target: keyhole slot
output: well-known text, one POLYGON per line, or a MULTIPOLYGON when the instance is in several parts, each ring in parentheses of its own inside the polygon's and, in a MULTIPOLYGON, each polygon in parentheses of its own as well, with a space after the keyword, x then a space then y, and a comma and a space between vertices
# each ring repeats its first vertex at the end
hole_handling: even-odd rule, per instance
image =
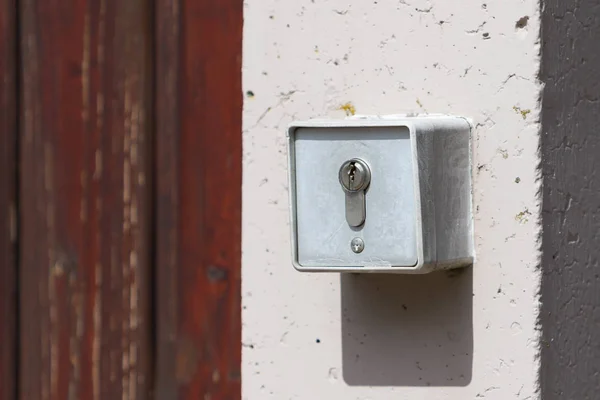
POLYGON ((349 176, 349 189, 353 190, 355 185, 354 186, 355 182, 356 164, 353 162, 351 162, 349 168, 348 172, 349 176))

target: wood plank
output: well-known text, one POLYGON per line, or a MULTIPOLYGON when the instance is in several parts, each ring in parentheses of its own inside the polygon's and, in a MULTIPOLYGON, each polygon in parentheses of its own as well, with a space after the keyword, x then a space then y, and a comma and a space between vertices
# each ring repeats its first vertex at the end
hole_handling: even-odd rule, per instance
POLYGON ((16 380, 16 302, 16 261, 15 257, 16 231, 16 156, 17 148, 16 121, 16 103, 17 99, 15 79, 16 69, 16 6, 14 0, 0 0, 0 317, 1 321, 0 326, 0 400, 11 400, 15 398, 16 380))
POLYGON ((241 200, 242 144, 241 129, 242 98, 241 83, 242 0, 156 0, 157 46, 156 50, 157 86, 157 297, 157 391, 159 399, 241 399, 240 371, 241 361, 240 281, 241 267, 241 200))
POLYGON ((22 57, 21 160, 20 292, 22 345, 20 363, 20 397, 24 399, 148 399, 151 384, 150 251, 151 192, 150 159, 152 148, 151 134, 151 12, 148 0, 104 0, 96 1, 22 0, 20 4, 22 57))

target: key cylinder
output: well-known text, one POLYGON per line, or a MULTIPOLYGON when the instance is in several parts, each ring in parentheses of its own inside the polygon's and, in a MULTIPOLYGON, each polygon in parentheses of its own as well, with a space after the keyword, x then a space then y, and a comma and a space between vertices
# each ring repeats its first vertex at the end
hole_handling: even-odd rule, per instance
POLYGON ((354 158, 343 163, 339 171, 339 181, 346 195, 345 204, 346 220, 351 227, 359 227, 365 223, 366 215, 366 192, 371 180, 371 172, 367 163, 359 158, 354 158))

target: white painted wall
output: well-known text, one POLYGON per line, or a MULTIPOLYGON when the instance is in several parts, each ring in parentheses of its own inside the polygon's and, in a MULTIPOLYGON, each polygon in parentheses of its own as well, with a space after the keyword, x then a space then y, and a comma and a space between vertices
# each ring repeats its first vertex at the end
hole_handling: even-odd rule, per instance
POLYGON ((255 94, 246 97, 244 115, 243 290, 243 398, 249 400, 274 399, 330 400, 449 399, 536 399, 539 337, 536 328, 539 283, 538 262, 538 115, 539 20, 537 0, 411 0, 344 1, 340 0, 245 0, 243 88, 255 94), (445 273, 422 276, 376 276, 298 273, 291 267, 289 243, 285 127, 292 120, 328 116, 332 118, 346 117, 340 106, 351 102, 358 114, 445 113, 468 116, 478 125, 474 134, 474 190, 477 261, 475 267, 457 275, 445 273), (529 16, 527 27, 517 29, 516 22, 522 17, 529 16))

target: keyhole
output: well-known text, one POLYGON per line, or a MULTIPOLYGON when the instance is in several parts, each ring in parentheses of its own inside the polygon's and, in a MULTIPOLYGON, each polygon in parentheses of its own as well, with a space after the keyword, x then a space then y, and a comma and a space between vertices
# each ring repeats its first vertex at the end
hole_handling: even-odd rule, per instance
POLYGON ((349 167, 348 173, 349 177, 349 187, 351 190, 354 189, 355 176, 356 170, 356 166, 354 162, 352 162, 349 167))

